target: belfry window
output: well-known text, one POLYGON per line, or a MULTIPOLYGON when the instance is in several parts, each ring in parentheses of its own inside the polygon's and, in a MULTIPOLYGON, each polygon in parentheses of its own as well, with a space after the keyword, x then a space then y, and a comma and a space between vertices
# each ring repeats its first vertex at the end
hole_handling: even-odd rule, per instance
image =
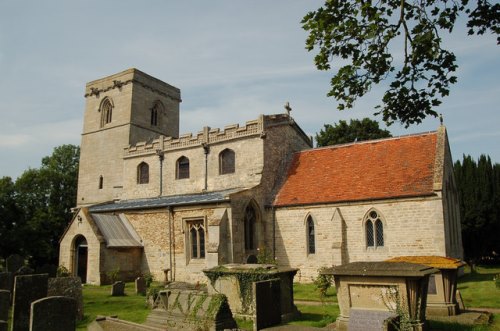
POLYGON ((153 126, 157 126, 158 124, 158 108, 156 104, 151 110, 151 125, 153 126))
POLYGON ((185 179, 190 177, 189 160, 187 157, 182 156, 177 160, 176 169, 176 179, 185 179))
POLYGON ((219 155, 219 172, 221 175, 224 174, 234 173, 235 171, 235 153, 233 150, 229 149, 224 149, 219 155))
POLYGON ((307 253, 310 254, 315 254, 315 231, 314 222, 311 216, 308 216, 307 221, 307 253))
POLYGON ((250 205, 248 205, 245 211, 244 220, 244 237, 245 249, 248 250, 253 250, 256 248, 255 237, 256 213, 254 208, 250 205))
POLYGON ((100 107, 101 117, 101 127, 104 127, 106 124, 111 123, 112 119, 112 115, 113 107, 112 103, 109 98, 105 98, 102 102, 100 107))
POLYGON ((380 215, 377 211, 371 210, 368 214, 365 219, 365 224, 366 246, 369 247, 384 247, 384 228, 382 220, 380 215))
POLYGON ((142 162, 138 165, 137 170, 137 183, 140 184, 145 184, 149 183, 149 166, 147 163, 143 162, 142 162))
POLYGON ((205 258, 205 229, 203 224, 203 220, 199 220, 195 221, 191 221, 187 223, 189 232, 189 237, 190 255, 191 259, 201 259, 205 258))

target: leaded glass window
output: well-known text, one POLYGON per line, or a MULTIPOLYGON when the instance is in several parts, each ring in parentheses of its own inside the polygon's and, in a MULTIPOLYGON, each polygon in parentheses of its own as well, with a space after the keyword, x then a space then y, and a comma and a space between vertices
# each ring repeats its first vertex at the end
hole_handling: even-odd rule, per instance
POLYGON ((201 259, 205 258, 205 229, 203 224, 203 220, 198 220, 196 221, 191 221, 187 223, 189 230, 189 246, 191 251, 190 255, 191 259, 201 259))
POLYGON ((256 213, 254 209, 250 204, 246 209, 245 213, 244 222, 244 235, 245 249, 247 250, 251 250, 255 249, 255 231, 256 213))
POLYGON ((365 220, 366 242, 366 247, 384 247, 384 226, 380 215, 377 211, 373 210, 368 213, 368 214, 365 220))
POLYGON ((219 173, 221 174, 225 174, 234 173, 235 171, 235 153, 233 150, 229 149, 224 149, 219 155, 219 173))
POLYGON ((137 171, 137 183, 140 184, 145 184, 149 183, 149 166, 147 163, 143 162, 139 164, 137 171))
POLYGON ((190 176, 190 167, 189 160, 187 157, 181 156, 177 161, 177 179, 182 179, 189 178, 190 176))
POLYGON ((310 215, 307 220, 307 238, 308 250, 308 254, 315 254, 315 231, 313 219, 310 215))

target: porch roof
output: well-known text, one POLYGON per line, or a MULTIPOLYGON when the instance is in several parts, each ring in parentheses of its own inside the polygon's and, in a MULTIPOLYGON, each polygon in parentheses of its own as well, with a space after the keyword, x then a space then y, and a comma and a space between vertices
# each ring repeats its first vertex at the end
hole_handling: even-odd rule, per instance
POLYGON ((115 215, 113 214, 105 214, 91 213, 92 218, 98 227, 106 242, 107 247, 143 247, 142 241, 124 214, 115 215))

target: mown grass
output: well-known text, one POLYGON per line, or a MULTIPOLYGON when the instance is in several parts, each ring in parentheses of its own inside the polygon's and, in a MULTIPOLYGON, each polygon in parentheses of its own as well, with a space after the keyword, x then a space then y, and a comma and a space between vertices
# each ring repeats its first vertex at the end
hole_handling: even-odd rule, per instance
MULTIPOLYGON (((294 283, 294 299, 302 301, 321 301, 320 294, 315 284, 311 283, 294 283)), ((326 296, 322 299, 327 303, 337 302, 337 295, 336 290, 334 286, 333 286, 328 289, 326 296)))
POLYGON ((458 280, 458 288, 464 301, 465 307, 490 308, 500 308, 500 289, 496 288, 493 278, 496 274, 500 274, 500 266, 483 266, 481 267, 476 267, 476 272, 471 272, 470 268, 466 268, 465 275, 458 280))

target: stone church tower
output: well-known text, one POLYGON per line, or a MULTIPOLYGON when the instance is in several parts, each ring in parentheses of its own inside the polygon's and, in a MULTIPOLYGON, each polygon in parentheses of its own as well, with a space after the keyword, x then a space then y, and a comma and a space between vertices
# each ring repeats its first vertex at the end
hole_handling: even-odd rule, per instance
POLYGON ((114 75, 90 82, 86 86, 85 96, 86 100, 82 138, 78 185, 77 206, 82 206, 104 202, 120 198, 123 187, 123 172, 124 148, 142 141, 149 141, 160 136, 179 137, 179 106, 181 99, 179 89, 163 82, 136 69, 132 68, 114 75))

